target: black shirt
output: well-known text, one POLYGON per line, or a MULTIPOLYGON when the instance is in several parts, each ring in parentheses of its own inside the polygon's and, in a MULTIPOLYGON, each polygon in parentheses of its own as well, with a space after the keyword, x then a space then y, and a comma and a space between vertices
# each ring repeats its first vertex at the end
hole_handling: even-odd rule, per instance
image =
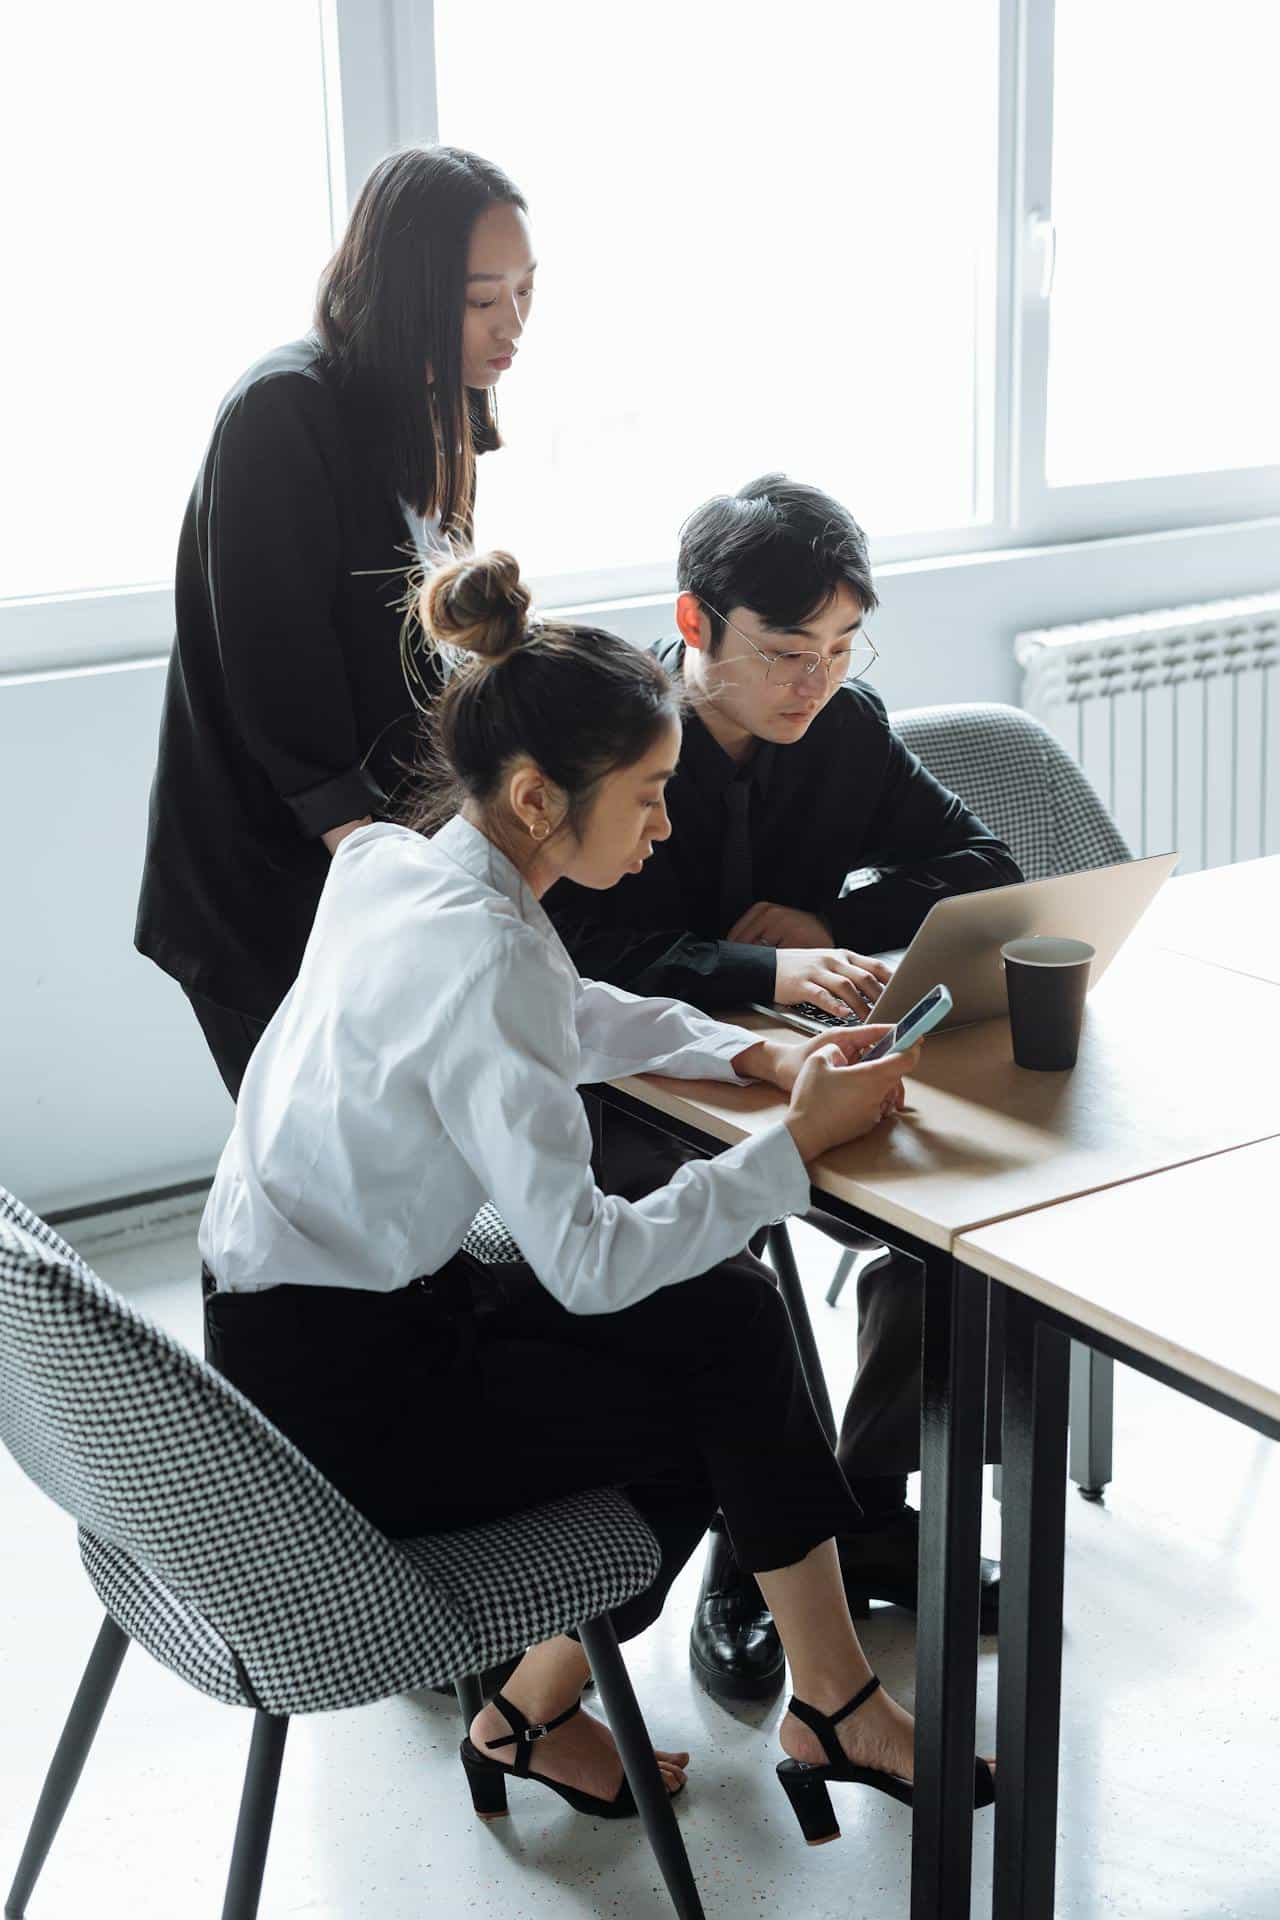
MULTIPOLYGON (((783 745, 760 741, 745 768, 730 760, 694 713, 687 714, 678 770, 666 789, 672 837, 656 845, 643 870, 602 892, 559 881, 547 895, 546 906, 580 972, 642 994, 670 995, 712 1012, 774 998, 774 950, 726 940, 733 859, 725 856, 734 810, 725 800, 731 785, 746 780, 751 898, 735 909, 763 900, 817 914, 831 926, 833 944, 869 953, 905 947, 938 897, 1019 881, 1022 877, 1007 847, 953 794, 941 785, 893 733, 880 697, 862 682, 840 687, 799 742, 783 745), (875 868, 871 882, 841 893, 847 876, 875 868)), ((682 673, 683 642, 670 638, 652 649, 674 675, 682 673)))
POLYGON ((294 981, 330 862, 322 832, 384 808, 414 750, 416 719, 399 660, 402 607, 414 554, 410 531, 387 471, 345 412, 317 340, 309 338, 275 350, 247 372, 222 403, 183 523, 176 570, 176 638, 168 673, 135 942, 188 989, 258 1018, 269 1017, 294 981))

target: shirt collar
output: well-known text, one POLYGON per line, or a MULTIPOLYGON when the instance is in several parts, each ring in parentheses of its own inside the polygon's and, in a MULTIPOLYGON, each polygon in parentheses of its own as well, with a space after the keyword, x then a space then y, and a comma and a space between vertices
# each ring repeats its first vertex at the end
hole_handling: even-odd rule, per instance
MULTIPOLYGON (((774 743, 757 739, 754 751, 746 763, 735 762, 723 749, 690 705, 685 714, 681 764, 686 763, 697 784, 708 792, 720 794, 739 777, 760 792, 762 798, 767 796, 778 750, 774 743)), ((673 677, 683 680, 684 644, 679 642, 677 650, 663 659, 673 677)))
POLYGON ((458 813, 435 833, 429 843, 479 881, 512 902, 526 922, 549 937, 555 937, 552 924, 520 872, 506 855, 483 833, 458 813))

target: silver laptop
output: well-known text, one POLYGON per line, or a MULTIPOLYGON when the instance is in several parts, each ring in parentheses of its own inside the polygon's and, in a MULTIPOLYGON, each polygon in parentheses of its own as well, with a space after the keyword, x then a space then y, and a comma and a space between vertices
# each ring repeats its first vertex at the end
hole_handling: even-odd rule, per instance
MULTIPOLYGON (((1035 935, 1066 936, 1086 941, 1096 949, 1089 987, 1095 986, 1178 862, 1178 853, 1165 853, 1089 871, 950 896, 934 904, 908 948, 882 956, 894 974, 869 1017, 876 1022, 896 1022, 937 982, 947 985, 954 1005, 943 1026, 954 1027, 1006 1013, 1007 1001, 1000 955, 1003 944, 1013 939, 1035 935)), ((756 1005, 758 1009, 808 1034, 858 1020, 853 1010, 844 1022, 813 1006, 756 1005)))

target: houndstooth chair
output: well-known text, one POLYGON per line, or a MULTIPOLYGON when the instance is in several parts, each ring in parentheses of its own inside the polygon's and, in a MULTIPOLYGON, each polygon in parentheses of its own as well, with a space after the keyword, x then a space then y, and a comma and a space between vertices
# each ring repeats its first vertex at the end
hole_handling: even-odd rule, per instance
MULTIPOLYGON (((986 703, 910 709, 890 715, 895 733, 941 783, 955 793, 1006 843, 1028 881, 1125 862, 1133 855, 1083 771, 1042 723, 1018 708, 986 703)), ((1072 1347, 1071 1476, 1086 1497, 1097 1498, 1112 1476, 1111 1442, 1113 1361, 1077 1344, 1072 1347)), ((826 1297, 833 1306, 860 1253, 844 1252, 826 1297)), ((861 1256, 861 1272, 892 1257, 868 1243, 870 1254, 861 1256)))
POLYGON ((655 1537, 622 1495, 607 1488, 554 1502, 491 1524, 399 1542, 382 1535, 240 1392, 109 1289, 53 1230, 0 1187, 0 1434, 27 1475, 78 1522, 81 1561, 107 1613, 46 1781, 4 1913, 21 1917, 74 1788, 131 1639, 203 1694, 254 1711, 254 1727, 223 1912, 224 1920, 251 1920, 257 1909, 289 1716, 349 1707, 481 1671, 558 1632, 578 1627, 676 1912, 693 1918, 702 1912, 685 1851, 606 1612, 650 1585, 660 1565, 655 1537))

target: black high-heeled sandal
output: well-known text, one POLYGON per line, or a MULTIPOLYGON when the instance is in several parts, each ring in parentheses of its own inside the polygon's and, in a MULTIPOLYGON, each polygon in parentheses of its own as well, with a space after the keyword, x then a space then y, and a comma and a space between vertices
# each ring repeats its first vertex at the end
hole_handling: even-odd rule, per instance
POLYGON ((489 1747, 516 1746, 514 1764, 499 1760, 479 1750, 468 1737, 461 1742, 460 1753, 475 1811, 482 1820, 491 1821, 507 1815, 506 1782, 508 1776, 531 1779, 555 1792, 577 1811, 603 1820, 633 1817, 638 1811, 629 1783, 624 1775, 617 1793, 609 1800, 531 1772, 533 1744, 577 1714, 581 1708, 581 1700, 548 1722, 533 1725, 500 1691, 493 1696, 491 1704, 499 1710, 512 1728, 511 1734, 484 1744, 489 1747))
MULTIPOLYGON (((881 1681, 874 1675, 844 1708, 830 1717, 792 1696, 787 1709, 817 1734, 828 1757, 827 1763, 808 1764, 787 1758, 777 1765, 777 1775, 809 1845, 818 1845, 840 1837, 840 1828, 833 1811, 827 1783, 834 1781, 864 1784, 910 1806, 913 1802, 913 1783, 887 1771, 861 1766, 846 1758, 835 1731, 838 1724, 861 1707, 880 1687, 881 1681)), ((994 1801, 994 1777, 987 1762, 975 1757, 974 1808, 989 1806, 994 1801)))

